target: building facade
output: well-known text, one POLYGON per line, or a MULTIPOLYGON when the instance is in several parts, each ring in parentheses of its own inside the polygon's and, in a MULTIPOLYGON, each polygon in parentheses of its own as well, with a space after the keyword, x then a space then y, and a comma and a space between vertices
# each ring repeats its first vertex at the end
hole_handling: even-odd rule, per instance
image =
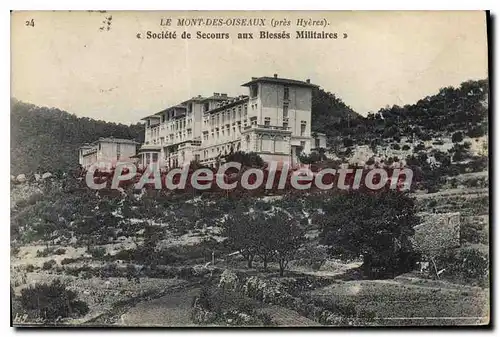
POLYGON ((136 148, 138 143, 134 141, 126 139, 121 139, 109 137, 110 138, 100 138, 95 142, 81 146, 79 150, 79 163, 83 168, 87 168, 96 162, 104 165, 108 165, 110 164, 114 166, 119 162, 133 162, 137 161, 136 154, 136 148))
POLYGON ((318 135, 316 141, 311 133, 312 88, 318 87, 308 80, 302 81, 280 78, 276 74, 272 77, 253 78, 242 85, 248 88, 248 94, 232 98, 223 93, 215 93, 209 97, 198 96, 142 119, 145 123, 145 142, 138 151, 141 164, 157 163, 162 167, 178 167, 195 160, 207 166, 215 166, 225 155, 238 151, 258 153, 265 161, 277 161, 293 165, 299 162, 297 156, 302 152, 307 153, 323 144, 326 148, 324 135, 318 135))

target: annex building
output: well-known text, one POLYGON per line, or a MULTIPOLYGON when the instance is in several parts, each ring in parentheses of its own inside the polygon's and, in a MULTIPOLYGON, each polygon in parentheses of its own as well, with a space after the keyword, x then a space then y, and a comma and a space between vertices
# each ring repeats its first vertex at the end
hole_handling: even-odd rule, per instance
POLYGON ((109 137, 100 137, 97 141, 87 144, 85 144, 79 148, 79 164, 86 169, 95 163, 110 163, 113 167, 119 162, 135 162, 136 148, 138 143, 132 140, 109 137))

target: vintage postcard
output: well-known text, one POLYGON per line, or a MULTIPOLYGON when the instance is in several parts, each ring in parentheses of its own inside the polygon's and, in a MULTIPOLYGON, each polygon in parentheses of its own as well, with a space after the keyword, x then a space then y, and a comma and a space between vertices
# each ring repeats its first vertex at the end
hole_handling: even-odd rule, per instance
POLYGON ((489 140, 488 13, 481 11, 15 11, 11 12, 11 220, 11 321, 13 326, 142 327, 259 327, 488 326, 490 322, 490 271, 489 140))

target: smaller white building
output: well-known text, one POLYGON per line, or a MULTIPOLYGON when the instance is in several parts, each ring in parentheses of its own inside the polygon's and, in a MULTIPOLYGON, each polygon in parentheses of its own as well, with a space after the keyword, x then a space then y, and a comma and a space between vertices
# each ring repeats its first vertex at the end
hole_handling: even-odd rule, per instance
POLYGON ((85 144, 79 148, 79 164, 86 169, 96 162, 101 162, 115 166, 119 162, 137 162, 136 154, 136 150, 138 143, 132 140, 109 137, 107 138, 100 138, 96 141, 89 144, 85 144))

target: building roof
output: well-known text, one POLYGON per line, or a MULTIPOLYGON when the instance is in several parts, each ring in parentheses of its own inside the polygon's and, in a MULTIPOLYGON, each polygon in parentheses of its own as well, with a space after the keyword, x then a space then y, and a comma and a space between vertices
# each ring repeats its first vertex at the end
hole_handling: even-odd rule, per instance
POLYGON ((141 118, 141 120, 146 120, 150 118, 160 118, 160 116, 155 114, 151 115, 149 115, 145 117, 141 118))
POLYGON ((231 97, 229 96, 225 93, 220 93, 214 92, 212 96, 206 97, 201 101, 212 100, 217 100, 221 101, 234 99, 234 97, 231 97))
POLYGON ((180 103, 183 104, 188 103, 194 101, 202 101, 207 99, 208 98, 200 95, 199 95, 197 96, 196 96, 182 102, 180 103))
POLYGON ((205 112, 206 113, 213 113, 221 111, 231 107, 242 103, 246 101, 248 101, 249 97, 245 95, 241 95, 241 96, 228 100, 228 102, 218 107, 216 107, 210 110, 205 112))
POLYGON ((111 137, 102 137, 93 143, 106 142, 116 143, 127 144, 139 144, 139 143, 133 140, 128 139, 124 139, 111 137))
POLYGON ((259 77, 257 78, 253 77, 252 80, 246 83, 242 84, 242 86, 249 86, 256 83, 260 82, 273 83, 284 84, 296 86, 309 87, 314 88, 320 86, 307 82, 310 80, 303 81, 291 79, 282 78, 276 77, 278 76, 270 77, 265 76, 263 77, 259 77))

